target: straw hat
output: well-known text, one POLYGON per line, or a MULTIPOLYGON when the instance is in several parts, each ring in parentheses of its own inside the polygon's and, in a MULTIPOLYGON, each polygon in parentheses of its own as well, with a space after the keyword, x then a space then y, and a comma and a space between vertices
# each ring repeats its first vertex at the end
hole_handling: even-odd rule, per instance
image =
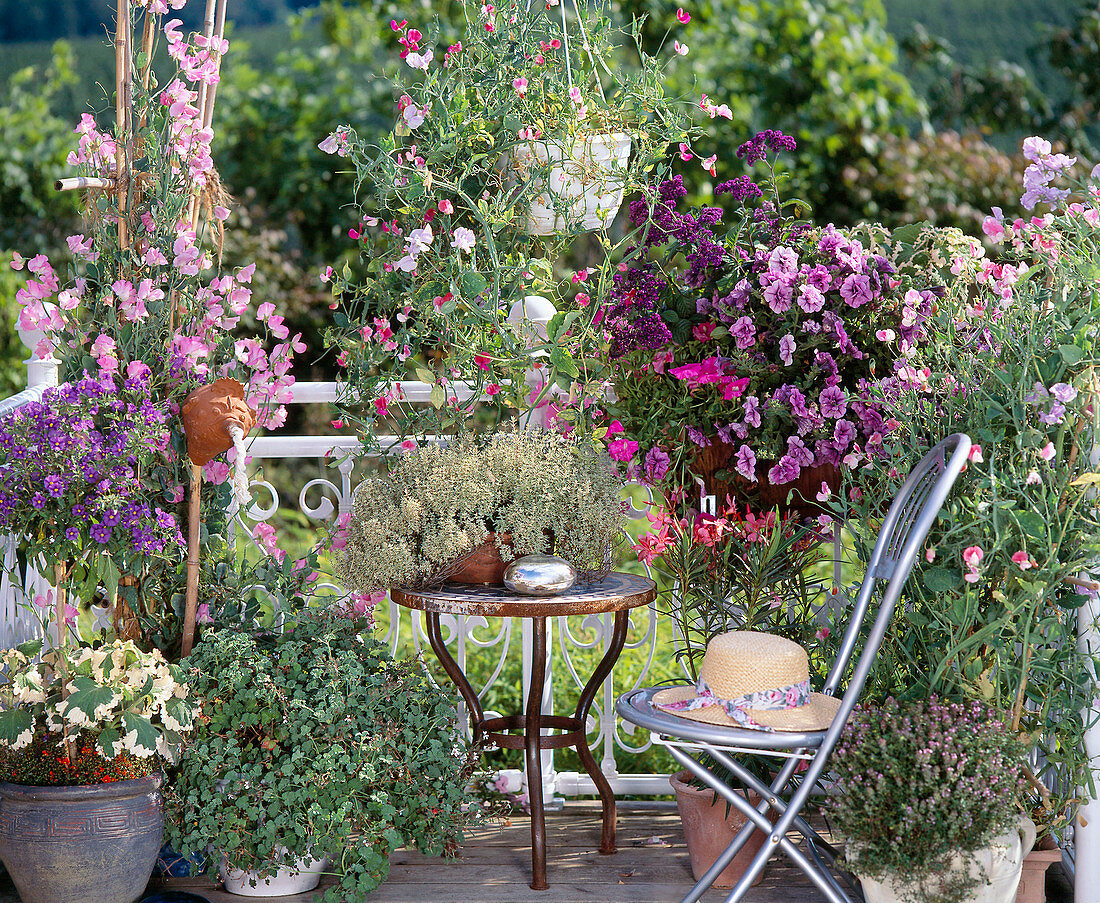
POLYGON ((696 686, 679 686, 660 691, 653 696, 654 705, 677 716, 717 725, 780 731, 820 731, 828 728, 840 707, 840 699, 809 691, 808 655, 801 646, 780 636, 755 631, 733 631, 714 637, 708 644, 696 686))

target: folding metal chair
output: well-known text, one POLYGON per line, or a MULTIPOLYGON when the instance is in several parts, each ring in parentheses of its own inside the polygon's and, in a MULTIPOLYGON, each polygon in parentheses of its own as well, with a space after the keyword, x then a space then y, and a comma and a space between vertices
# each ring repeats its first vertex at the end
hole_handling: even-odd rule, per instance
MULTIPOLYGON (((668 747, 675 759, 748 817, 748 821, 723 853, 681 902, 696 902, 743 847, 754 830, 763 831, 769 838, 727 897, 727 903, 741 901, 769 860, 780 850, 813 881, 829 903, 852 903, 852 899, 833 874, 836 852, 800 815, 824 770, 860 694, 891 621, 894 607, 926 538, 954 482, 966 462, 972 442, 965 434, 953 434, 934 447, 916 466, 899 491, 885 516, 836 659, 825 682, 824 693, 833 696, 844 685, 840 709, 827 730, 815 732, 767 732, 755 729, 718 726, 682 718, 653 706, 652 698, 662 687, 636 689, 620 697, 615 707, 621 717, 654 733, 655 740, 668 747), (756 807, 699 763, 684 750, 703 751, 763 799, 756 807), (731 756, 730 752, 786 758, 770 787, 731 756), (866 619, 872 616, 872 596, 878 580, 888 581, 850 678, 844 681, 866 619), (808 855, 786 836, 793 829, 805 837, 808 855), (785 797, 800 762, 807 766, 797 787, 785 797), (776 814, 774 823, 764 815, 770 809, 776 814)), ((863 895, 849 884, 857 900, 863 895)))

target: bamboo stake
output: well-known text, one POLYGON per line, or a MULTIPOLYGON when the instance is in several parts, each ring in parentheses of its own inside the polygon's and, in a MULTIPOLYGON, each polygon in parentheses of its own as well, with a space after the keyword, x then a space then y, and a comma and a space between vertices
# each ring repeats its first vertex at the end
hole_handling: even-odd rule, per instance
MULTIPOLYGON (((207 0, 204 22, 203 34, 207 41, 209 47, 209 42, 212 38, 214 33, 216 18, 216 0, 207 0)), ((207 93, 208 86, 204 85, 200 89, 200 96, 198 100, 200 116, 200 122, 205 122, 205 116, 207 93)))
POLYGON ((142 49, 145 59, 141 77, 143 89, 148 91, 152 65, 152 55, 154 35, 153 21, 154 15, 151 10, 147 7, 144 19, 142 39, 142 49))
POLYGON ((67 177, 55 181, 55 190, 60 191, 85 190, 92 189, 113 190, 117 181, 113 178, 83 177, 67 177))
MULTIPOLYGON (((216 0, 207 0, 203 30, 203 34, 209 45, 214 33, 216 18, 216 0)), ((201 207, 200 192, 195 191, 191 199, 190 218, 191 230, 197 231, 199 215, 201 207)), ((200 123, 205 122, 208 93, 209 86, 203 85, 199 87, 198 107, 200 123)))
POLYGON ((129 185, 127 150, 129 134, 131 99, 130 9, 128 0, 117 0, 115 48, 116 56, 116 183, 118 207, 118 229, 120 250, 125 253, 129 246, 127 214, 129 185))
MULTIPOLYGON (((57 651, 62 700, 66 700, 70 694, 67 682, 67 671, 64 664, 63 651, 67 644, 68 630, 66 615, 67 602, 66 593, 66 583, 67 575, 64 563, 56 562, 54 570, 56 595, 55 600, 55 617, 57 633, 57 651)), ((76 749, 73 741, 68 735, 68 725, 64 724, 62 728, 62 735, 69 763, 75 765, 76 759, 76 749)))
MULTIPOLYGON (((214 82, 206 87, 205 102, 203 113, 203 128, 211 128, 214 108, 216 97, 218 82, 214 82)), ((228 0, 218 0, 217 21, 215 35, 219 45, 224 38, 225 20, 228 0)), ((220 77, 221 54, 220 49, 216 56, 216 71, 220 77)))
POLYGON ((181 657, 187 657, 192 650, 196 625, 199 572, 200 501, 201 497, 202 469, 201 465, 192 464, 189 504, 189 531, 184 623, 182 640, 181 657))

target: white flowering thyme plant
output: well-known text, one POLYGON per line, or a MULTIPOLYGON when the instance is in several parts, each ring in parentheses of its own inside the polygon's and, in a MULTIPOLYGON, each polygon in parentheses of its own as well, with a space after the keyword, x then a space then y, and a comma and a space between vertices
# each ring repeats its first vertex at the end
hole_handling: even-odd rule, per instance
POLYGON ((427 445, 410 449, 397 460, 387 477, 363 483, 358 489, 350 518, 342 522, 334 540, 337 568, 348 589, 365 594, 378 589, 442 582, 450 565, 489 539, 492 533, 503 559, 553 551, 584 572, 603 570, 609 549, 619 534, 623 519, 622 482, 608 454, 589 444, 542 431, 496 433, 488 441, 466 438, 447 446, 427 445), (501 539, 507 533, 510 545, 501 539))
POLYGON ((158 651, 144 653, 131 641, 118 640, 101 646, 69 646, 43 652, 41 640, 23 644, 0 655, 4 670, 0 690, 0 778, 15 783, 39 786, 94 784, 144 777, 178 761, 184 736, 192 727, 193 711, 180 667, 167 663, 158 651))

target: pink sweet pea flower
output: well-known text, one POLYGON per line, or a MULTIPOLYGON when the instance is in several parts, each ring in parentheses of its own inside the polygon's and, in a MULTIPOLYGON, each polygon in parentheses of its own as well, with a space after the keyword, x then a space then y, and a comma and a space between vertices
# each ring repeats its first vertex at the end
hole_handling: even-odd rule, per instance
POLYGON ((1048 442, 1039 452, 1039 456, 1045 461, 1052 461, 1056 455, 1055 449, 1052 442, 1048 442))
POLYGON ((1011 556, 1011 560, 1022 570, 1026 571, 1037 566, 1035 562, 1029 558, 1028 554, 1023 550, 1019 550, 1011 556))
POLYGON ((681 24, 686 24, 690 21, 691 17, 689 13, 685 12, 684 8, 678 8, 676 15, 677 21, 681 24))
POLYGON ((486 354, 480 353, 474 355, 474 361, 477 368, 483 371, 488 371, 490 368, 490 357, 486 354))
POLYGON ((513 80, 513 87, 517 95, 522 96, 526 94, 528 86, 528 80, 522 77, 518 77, 513 80))

